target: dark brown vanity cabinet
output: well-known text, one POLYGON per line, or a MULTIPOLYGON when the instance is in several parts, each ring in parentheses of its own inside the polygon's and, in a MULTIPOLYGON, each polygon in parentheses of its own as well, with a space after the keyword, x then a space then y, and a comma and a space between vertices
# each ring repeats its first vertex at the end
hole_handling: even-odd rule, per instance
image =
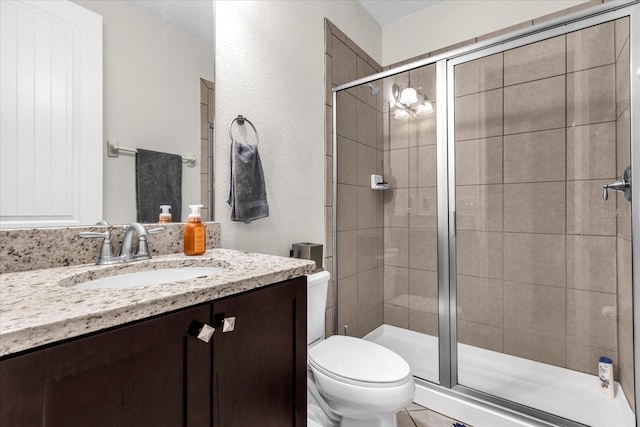
POLYGON ((298 278, 96 334, 0 360, 0 427, 43 426, 47 427, 100 426, 120 427, 235 426, 303 426, 306 422, 306 278, 298 278), (214 325, 216 329, 209 344, 188 334, 187 330, 193 321, 214 325))
POLYGON ((191 308, 90 336, 51 346, 44 349, 0 361, 0 426, 37 426, 66 427, 79 426, 211 426, 211 404, 212 346, 186 334, 186 329, 193 320, 209 323, 211 319, 211 303, 191 308))
POLYGON ((217 325, 223 323, 222 319, 235 315, 235 329, 225 333, 222 326, 217 326, 214 335, 214 427, 239 427, 250 426, 271 427, 306 426, 306 278, 302 277, 265 288, 214 302, 214 318, 217 325))

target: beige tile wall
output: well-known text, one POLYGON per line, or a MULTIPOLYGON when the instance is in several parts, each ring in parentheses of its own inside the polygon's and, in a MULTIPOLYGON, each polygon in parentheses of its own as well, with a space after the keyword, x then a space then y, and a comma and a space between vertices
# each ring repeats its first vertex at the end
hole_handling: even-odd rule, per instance
MULTIPOLYGON (((633 351, 632 287, 631 264, 631 211, 630 206, 621 195, 617 195, 616 202, 617 232, 615 242, 617 249, 617 262, 616 266, 617 274, 617 326, 618 364, 619 380, 631 407, 635 408, 635 395, 633 351)), ((630 82, 629 31, 629 18, 615 20, 614 40, 616 103, 616 130, 609 131, 616 134, 616 155, 615 166, 618 176, 630 163, 630 93, 629 86, 630 82)))
MULTIPOLYGON (((382 92, 373 97, 368 87, 362 86, 338 93, 337 136, 338 178, 337 211, 339 261, 337 265, 339 278, 338 330, 342 334, 344 325, 348 326, 348 335, 362 337, 383 323, 383 283, 384 277, 383 252, 383 194, 370 189, 370 174, 382 174, 382 92)), ((326 96, 326 202, 325 268, 333 272, 333 239, 332 206, 333 202, 332 175, 333 171, 332 122, 332 87, 381 71, 381 67, 329 21, 325 19, 325 72, 327 89, 326 96)), ((326 330, 328 335, 333 334, 333 290, 331 285, 327 301, 326 330)))
POLYGON ((212 196, 212 192, 210 174, 210 167, 212 160, 212 154, 210 150, 211 143, 209 126, 214 124, 214 83, 200 78, 201 108, 201 154, 200 158, 201 196, 201 204, 205 206, 201 211, 204 220, 209 221, 213 220, 214 214, 210 210, 212 196))
POLYGON ((610 22, 462 64, 455 68, 456 203, 458 219, 457 264, 459 341, 521 357, 595 374, 599 355, 613 357, 626 390, 633 394, 632 352, 621 352, 623 347, 631 348, 630 308, 621 311, 622 295, 630 293, 630 243, 623 230, 629 231, 629 216, 619 211, 628 208, 618 199, 602 202, 602 185, 616 178, 628 163, 629 138, 621 130, 628 105, 620 102, 627 78, 620 70, 629 28, 619 23, 610 22))
POLYGON ((384 133, 384 176, 390 187, 384 194, 384 323, 432 335, 438 336, 437 252, 436 137, 436 99, 435 64, 385 79, 383 83, 383 91, 386 97, 390 97, 394 89, 404 88, 408 85, 418 89, 432 101, 435 110, 431 115, 413 117, 403 120, 394 118, 387 99, 383 107, 386 125, 384 133))

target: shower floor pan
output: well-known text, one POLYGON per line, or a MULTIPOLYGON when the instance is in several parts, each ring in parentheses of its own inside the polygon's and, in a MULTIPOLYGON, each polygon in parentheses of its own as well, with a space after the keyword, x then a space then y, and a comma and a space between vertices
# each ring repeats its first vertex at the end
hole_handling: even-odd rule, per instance
MULTIPOLYGON (((463 344, 458 344, 458 383, 467 387, 582 423, 594 427, 635 427, 634 415, 620 386, 616 381, 616 399, 609 399, 599 391, 597 376, 587 374, 463 344)), ((438 383, 438 341, 437 337, 384 324, 373 331, 363 338, 389 348, 403 357, 409 363, 413 376, 438 383)), ((474 420, 463 416, 464 408, 459 408, 456 412, 447 414, 445 410, 439 411, 444 414, 474 424, 474 420)), ((478 422, 477 426, 481 427, 485 422, 478 422)))

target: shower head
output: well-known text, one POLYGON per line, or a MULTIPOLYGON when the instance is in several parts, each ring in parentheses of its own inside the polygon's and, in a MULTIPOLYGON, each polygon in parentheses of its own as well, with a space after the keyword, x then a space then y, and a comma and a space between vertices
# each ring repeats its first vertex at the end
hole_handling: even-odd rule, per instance
POLYGON ((371 95, 374 96, 378 94, 380 90, 381 89, 377 86, 371 83, 365 83, 366 86, 368 86, 371 92, 371 95))

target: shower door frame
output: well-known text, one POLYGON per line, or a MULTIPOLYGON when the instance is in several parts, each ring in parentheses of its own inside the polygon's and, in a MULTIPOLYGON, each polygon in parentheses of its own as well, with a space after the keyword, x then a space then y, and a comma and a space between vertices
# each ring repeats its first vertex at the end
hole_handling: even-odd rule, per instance
MULTIPOLYGON (((640 0, 633 0, 623 4, 611 2, 568 15, 482 42, 410 63, 338 86, 333 89, 333 238, 334 334, 338 334, 338 279, 337 174, 337 93, 341 91, 432 64, 436 65, 436 88, 437 200, 438 306, 439 384, 417 379, 420 385, 459 400, 470 402, 491 412, 506 414, 549 425, 584 426, 582 424, 504 399, 458 384, 457 330, 456 235, 454 90, 453 67, 458 64, 620 18, 629 16, 630 72, 630 105, 631 165, 634 170, 640 163, 640 147, 634 149, 633 141, 640 141, 640 116, 637 112, 640 108, 640 0)), ((640 188, 632 185, 632 279, 633 298, 635 406, 636 426, 640 427, 640 268, 633 268, 640 265, 640 188)))
MULTIPOLYGON (((638 56, 640 50, 637 45, 632 46, 633 39, 639 40, 640 13, 638 4, 626 4, 595 13, 591 11, 586 17, 567 17, 562 24, 531 31, 526 35, 449 58, 447 62, 447 139, 438 140, 438 144, 446 144, 449 152, 448 163, 448 179, 449 227, 448 231, 449 241, 448 251, 449 265, 449 296, 450 346, 451 362, 449 374, 453 390, 468 396, 478 398, 553 423, 572 426, 583 426, 583 424, 557 416, 459 384, 458 381, 457 298, 456 204, 455 133, 454 66, 526 45, 572 32, 627 16, 630 16, 630 70, 639 69, 638 56)), ((639 361, 637 332, 639 331, 639 292, 634 292, 634 373, 636 387, 635 400, 637 409, 640 402, 638 392, 638 366, 639 361)), ((637 215, 632 214, 632 265, 640 265, 640 248, 638 244, 640 229, 633 220, 637 215)), ((634 73, 630 72, 631 111, 636 111, 638 103, 637 90, 639 85, 632 84, 634 73)), ((632 114, 630 122, 631 126, 631 141, 636 140, 640 141, 639 119, 632 114)), ((632 187, 632 212, 640 212, 640 189, 632 187)), ((632 171, 640 162, 640 150, 634 150, 631 142, 631 159, 632 171)), ((633 291, 640 282, 640 271, 633 269, 633 291)), ((638 425, 638 411, 636 411, 636 425, 638 425)), ((622 171, 615 171, 618 176, 622 171)))

